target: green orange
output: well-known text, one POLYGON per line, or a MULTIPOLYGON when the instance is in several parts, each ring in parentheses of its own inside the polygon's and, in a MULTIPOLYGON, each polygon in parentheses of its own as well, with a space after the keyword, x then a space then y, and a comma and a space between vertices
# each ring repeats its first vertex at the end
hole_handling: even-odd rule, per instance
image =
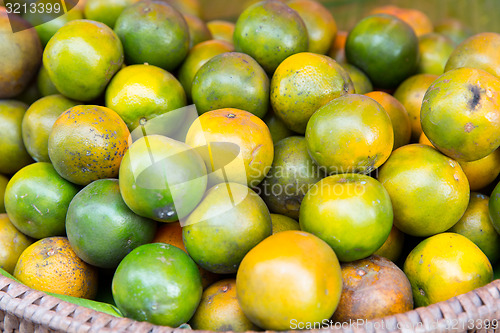
POLYGON ((441 75, 444 71, 446 64, 455 47, 451 39, 443 35, 436 33, 430 33, 419 37, 419 51, 420 53, 418 69, 418 73, 425 73, 437 75, 441 75))
POLYGON ((32 104, 26 112, 22 122, 22 131, 23 141, 28 152, 35 161, 42 162, 50 162, 48 151, 48 146, 49 136, 53 126, 59 116, 68 109, 77 105, 78 103, 67 98, 61 95, 51 95, 42 98, 32 104))
POLYGON ((184 252, 175 246, 159 243, 141 245, 127 255, 120 263, 114 275, 112 283, 112 293, 117 306, 126 317, 141 321, 147 321, 154 324, 175 327, 187 322, 193 315, 201 299, 202 293, 202 287, 200 275, 197 267, 193 260, 184 252))
POLYGON ((4 197, 5 191, 6 188, 9 181, 9 179, 3 175, 0 174, 0 213, 5 213, 4 197))
POLYGON ((202 65, 193 78, 191 91, 193 100, 199 114, 214 110, 225 108, 235 108, 247 111, 261 118, 263 117, 268 110, 269 102, 269 79, 266 73, 262 68, 253 58, 246 54, 235 52, 226 52, 215 56, 202 65))
POLYGON ((61 28, 57 32, 49 41, 44 51, 43 62, 49 77, 59 92, 69 98, 82 101, 90 101, 100 96, 115 73, 121 68, 124 58, 122 44, 119 38, 109 27, 102 23, 89 20, 74 20, 69 22, 61 28))
POLYGON ((435 149, 426 145, 412 144, 398 148, 381 168, 378 175, 378 179, 389 193, 394 211, 394 223, 396 227, 405 233, 415 236, 424 237, 444 232, 457 223, 466 210, 469 200, 469 186, 468 181, 458 162, 442 154, 435 149))
POLYGON ((47 71, 44 66, 41 66, 37 77, 37 86, 39 91, 42 96, 47 96, 56 94, 60 94, 48 75, 47 71))
POLYGON ((59 175, 50 163, 42 162, 38 162, 25 167, 15 174, 9 182, 5 192, 5 207, 11 221, 20 231, 29 236, 38 239, 46 237, 64 235, 66 214, 71 201, 78 191, 78 187, 64 179, 59 175))
POLYGON ((267 73, 272 74, 281 62, 291 55, 297 53, 307 51, 309 46, 308 33, 306 25, 297 12, 292 9, 285 4, 278 1, 269 0, 256 3, 244 10, 240 15, 236 23, 233 39, 236 51, 246 53, 253 57, 264 69, 267 73))
POLYGON ((212 35, 205 22, 198 17, 190 14, 182 14, 188 26, 190 41, 189 47, 190 49, 196 45, 202 42, 207 41, 212 39, 212 35))
POLYGON ((279 232, 281 232, 289 230, 300 230, 300 226, 298 222, 295 220, 287 216, 279 214, 271 214, 272 228, 272 233, 275 234, 279 232))
POLYGON ((276 116, 275 112, 271 108, 266 114, 263 120, 268 127, 272 137, 273 143, 277 143, 281 140, 294 134, 294 132, 288 128, 284 122, 280 118, 276 116))
POLYGON ((125 124, 116 112, 106 107, 91 105, 79 105, 71 108, 64 112, 55 122, 49 137, 48 150, 50 159, 58 173, 64 178, 78 185, 86 185, 95 180, 99 179, 116 177, 123 157, 129 146, 130 134, 125 124))
POLYGON ((139 0, 87 0, 85 5, 84 12, 86 19, 102 22, 111 28, 114 28, 115 23, 118 18, 124 9, 138 1, 139 0))
POLYGON ((307 52, 303 52, 290 56, 279 65, 272 77, 270 93, 272 107, 276 115, 292 130, 299 133, 304 133, 308 122, 310 118, 316 110, 336 98, 345 94, 354 93, 354 86, 347 72, 337 63, 332 59, 326 56, 307 52))
POLYGON ((495 151, 483 158, 478 160, 469 162, 463 161, 459 161, 462 168, 468 179, 471 191, 476 191, 482 189, 488 185, 493 182, 500 173, 500 149, 496 149, 495 151))
POLYGON ((453 41, 456 46, 469 37, 473 35, 473 32, 471 28, 467 26, 460 20, 452 18, 446 18, 435 25, 434 31, 437 33, 440 33, 448 37, 453 41))
POLYGON ((141 217, 132 212, 126 205, 121 196, 117 179, 104 179, 94 181, 79 192, 74 198, 69 206, 66 219, 66 230, 69 242, 77 255, 83 260, 91 265, 103 268, 116 268, 120 262, 130 251, 139 246, 150 242, 154 236, 157 225, 154 221, 141 217))
POLYGON ((373 91, 373 86, 370 80, 365 73, 355 66, 347 63, 342 65, 342 66, 347 72, 353 83, 355 93, 360 94, 365 94, 369 92, 373 91))
POLYGON ((0 268, 12 274, 19 257, 22 253, 33 241, 17 229, 10 220, 7 214, 0 214, 0 268))

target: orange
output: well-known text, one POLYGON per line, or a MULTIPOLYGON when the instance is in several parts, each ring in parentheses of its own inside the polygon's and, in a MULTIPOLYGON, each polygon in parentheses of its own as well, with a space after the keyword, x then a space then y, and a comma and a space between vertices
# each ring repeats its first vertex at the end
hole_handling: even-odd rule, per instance
POLYGON ((239 16, 235 26, 233 38, 236 51, 245 53, 253 57, 264 69, 270 76, 274 72, 280 63, 288 57, 296 53, 307 51, 309 44, 307 27, 297 12, 292 9, 285 4, 279 1, 268 0, 256 3, 247 8, 239 16))
POLYGON ((403 21, 394 16, 383 14, 376 14, 365 18, 358 22, 348 35, 345 46, 345 54, 347 61, 362 70, 369 78, 376 88, 391 89, 396 87, 404 80, 416 71, 418 62, 418 40, 412 28, 403 21))
MULTIPOLYGON (((131 132, 142 123, 144 124, 153 119, 170 111, 178 109, 186 106, 186 97, 181 84, 172 74, 161 68, 151 65, 141 64, 128 66, 120 70, 112 80, 106 90, 105 99, 106 106, 115 111, 123 120, 131 132)), ((173 120, 170 126, 174 129, 177 129, 177 124, 173 120)), ((149 130, 147 134, 156 134, 149 130)), ((166 128, 164 134, 169 132, 166 128)))
POLYGON ((39 91, 42 96, 47 96, 51 95, 60 94, 48 75, 47 71, 44 66, 41 66, 37 77, 37 86, 39 91))
POLYGON ((500 257, 500 235, 495 231, 489 211, 489 197, 479 193, 471 192, 469 204, 464 214, 458 222, 451 228, 447 231, 460 234, 466 237, 479 247, 492 263, 497 262, 500 257))
POLYGON ((69 98, 82 101, 90 101, 100 96, 115 73, 121 68, 124 58, 122 43, 116 33, 103 23, 89 20, 73 20, 62 26, 49 41, 43 53, 43 64, 48 73, 49 77, 59 92, 69 98))
POLYGON ((399 230, 411 235, 421 237, 429 236, 446 231, 458 221, 466 210, 469 200, 469 185, 466 176, 457 162, 426 145, 412 144, 396 149, 379 171, 378 178, 390 195, 394 213, 394 223, 399 230))
POLYGON ((278 117, 271 108, 266 114, 263 120, 269 128, 272 138, 274 144, 278 143, 281 140, 294 134, 294 132, 290 130, 282 120, 278 117))
POLYGON ((222 20, 215 20, 207 22, 207 26, 214 40, 221 40, 233 44, 233 35, 235 27, 235 24, 231 22, 222 20))
POLYGON ((447 72, 434 81, 425 94, 421 110, 421 124, 424 132, 433 145, 446 155, 458 160, 472 161, 480 159, 490 154, 500 146, 500 133, 498 129, 500 125, 500 79, 482 70, 470 68, 459 68, 447 72))
POLYGON ((335 99, 316 111, 308 122, 305 135, 308 151, 312 159, 329 173, 368 173, 379 167, 389 158, 394 144, 394 134, 390 117, 380 104, 371 98, 362 95, 348 94, 335 99))
POLYGON ((34 242, 17 229, 11 222, 7 214, 0 214, 0 267, 6 271, 12 274, 19 257, 26 248, 34 242))
POLYGON ((289 57, 280 64, 272 77, 270 90, 272 107, 276 115, 292 130, 299 133, 304 133, 306 128, 307 123, 312 115, 317 109, 338 97, 348 93, 354 93, 354 87, 350 78, 346 71, 332 59, 327 56, 306 52, 293 55, 289 57))
POLYGON ((190 38, 189 47, 190 49, 194 46, 202 42, 207 41, 212 39, 212 35, 205 22, 198 17, 190 14, 183 14, 184 19, 185 19, 188 26, 189 34, 190 38))
POLYGON ((493 275, 492 267, 486 255, 471 241, 462 235, 451 233, 443 233, 425 239, 414 248, 408 256, 404 264, 404 271, 411 283, 415 307, 424 306, 446 300, 452 297, 471 291, 492 281, 493 275))
POLYGON ((329 49, 328 54, 331 58, 342 64, 346 62, 345 57, 345 44, 347 39, 348 33, 347 31, 338 31, 336 36, 329 49))
POLYGON ((390 5, 378 7, 369 12, 372 14, 381 14, 379 13, 394 15, 408 24, 412 27, 416 35, 421 36, 433 32, 433 25, 430 19, 426 14, 421 11, 416 9, 406 8, 401 8, 396 6, 390 5))
POLYGON ((399 85, 393 95, 398 101, 402 103, 408 113, 411 124, 412 141, 417 141, 422 133, 422 129, 420 119, 420 115, 423 98, 427 90, 437 77, 439 76, 430 74, 418 74, 408 78, 399 85))
POLYGON ((9 179, 5 177, 6 176, 0 174, 0 213, 5 213, 4 198, 5 190, 9 181, 9 179))
POLYGON ((118 176, 118 172, 122 158, 129 146, 130 133, 125 124, 116 112, 106 107, 87 105, 80 105, 67 110, 56 120, 50 133, 48 147, 49 156, 57 172, 64 178, 78 185, 86 185, 95 180, 105 178, 110 178, 118 176))
POLYGON ((437 33, 440 33, 450 38, 454 43, 454 45, 458 45, 467 38, 473 35, 472 29, 464 24, 465 23, 457 19, 451 18, 446 18, 435 25, 435 29, 433 30, 437 33))
POLYGON ((51 95, 42 98, 33 103, 26 112, 22 122, 22 131, 23 141, 28 152, 35 161, 42 162, 50 162, 48 151, 48 141, 50 133, 55 122, 60 115, 68 109, 77 105, 78 103, 67 98, 61 95, 51 95))
POLYGON ((425 134, 425 133, 422 132, 420 136, 419 141, 418 143, 423 144, 430 146, 434 148, 434 147, 425 134))
POLYGON ((420 56, 418 68, 418 73, 425 73, 437 75, 441 75, 444 71, 445 66, 455 47, 451 39, 443 35, 436 33, 430 33, 419 37, 419 48, 420 56))
POLYGON ((183 240, 188 253, 198 265, 209 271, 220 274, 236 273, 241 260, 250 250, 264 239, 272 234, 272 223, 268 208, 262 198, 256 193, 245 185, 228 182, 215 185, 209 189, 200 203, 187 218, 184 222, 183 233, 183 240))
POLYGON ((184 88, 187 96, 191 99, 191 89, 194 78, 197 72, 204 64, 215 56, 222 53, 234 51, 234 46, 227 42, 220 40, 210 40, 208 41, 202 42, 194 46, 189 52, 185 60, 179 70, 178 77, 180 82, 184 88))
POLYGON ((65 234, 65 223, 68 207, 73 198, 77 193, 79 188, 61 177, 50 163, 44 162, 39 162, 28 165, 15 174, 10 180, 5 192, 5 208, 12 222, 20 231, 29 236, 38 239, 53 236, 60 236, 65 234))
POLYGON ((105 24, 111 28, 114 28, 115 23, 118 18, 125 8, 129 6, 138 1, 139 0, 87 0, 84 9, 84 14, 87 19, 101 22, 105 24))
POLYGON ((411 138, 411 122, 408 113, 403 105, 395 98, 390 94, 380 91, 374 91, 364 94, 367 96, 372 98, 379 103, 380 103, 389 116, 393 127, 394 137, 394 143, 393 150, 405 145, 409 143, 411 138))
POLYGON ((127 64, 142 64, 147 63, 164 69, 168 71, 173 71, 180 65, 186 56, 189 50, 189 29, 185 19, 180 12, 166 2, 147 0, 143 0, 129 6, 123 10, 116 22, 114 30, 122 42, 125 55, 125 60, 127 64))
POLYGON ((342 65, 342 66, 347 72, 352 81, 354 86, 354 90, 356 94, 365 94, 369 92, 373 91, 373 86, 370 80, 365 73, 355 66, 347 63, 342 65))
POLYGON ((234 108, 247 111, 261 118, 265 115, 268 110, 269 102, 269 79, 265 71, 253 58, 246 54, 235 52, 226 52, 215 56, 202 65, 196 73, 192 82, 192 98, 199 114, 214 110, 225 108, 234 108))
POLYGON ((463 161, 459 161, 460 164, 463 170, 466 175, 469 182, 471 191, 476 191, 481 189, 493 182, 500 173, 500 149, 496 149, 495 151, 483 158, 478 160, 469 162, 463 161))
POLYGON ((278 214, 271 214, 272 226, 272 234, 289 230, 300 230, 300 226, 298 222, 291 218, 287 216, 278 214))
POLYGON ((49 237, 40 240, 31 245, 21 254, 15 268, 13 275, 21 282, 27 286, 37 290, 82 298, 91 299, 95 297, 97 290, 97 270, 80 259, 72 249, 66 237, 49 237))
POLYGON ((0 133, 2 133, 0 137, 0 154, 2 157, 0 160, 0 173, 9 175, 13 174, 25 166, 33 162, 24 145, 22 135, 22 121, 28 106, 24 103, 12 100, 0 100, 0 133))
POLYGON ((202 18, 202 8, 201 4, 199 0, 161 0, 159 1, 164 1, 171 5, 184 15, 186 14, 191 15, 193 15, 202 18))
POLYGON ((299 221, 301 230, 309 232, 319 237, 329 244, 335 252, 340 261, 348 262, 364 258, 372 254, 382 246, 389 235, 393 222, 393 212, 390 198, 384 187, 374 178, 360 174, 345 174, 343 175, 335 175, 324 178, 308 191, 301 204, 299 221))
POLYGON ((0 49, 2 56, 2 60, 0 64, 0 99, 12 98, 22 93, 36 75, 41 62, 42 52, 42 47, 38 36, 35 29, 33 29, 31 24, 20 16, 14 13, 7 14, 6 7, 0 6, 0 34, 1 38, 0 49), (13 28, 18 31, 13 33, 13 28))
POLYGON ((374 255, 378 255, 386 258, 394 262, 396 262, 400 257, 402 253, 404 244, 404 233, 403 233, 393 225, 390 233, 387 239, 384 243, 378 250, 374 252, 374 255))
MULTIPOLYGON (((192 147, 202 147, 208 144, 217 151, 218 143, 227 143, 236 145, 237 153, 237 158, 226 165, 218 165, 217 161, 205 156, 205 162, 212 184, 229 181, 233 181, 252 186, 256 186, 263 180, 270 168, 273 158, 274 147, 270 132, 265 123, 258 117, 246 111, 230 108, 211 111, 202 114, 190 128, 186 138, 186 143, 192 147), (243 163, 244 171, 243 177, 239 174, 241 173, 239 161, 243 163), (225 174, 221 173, 220 167, 224 167, 225 174)), ((227 149, 223 147, 219 148, 222 155, 231 153, 232 145, 228 145, 227 149)))
POLYGON ((323 241, 314 235, 300 231, 284 231, 269 237, 252 249, 244 258, 238 270, 236 278, 236 285, 238 301, 245 315, 256 325, 266 330, 285 330, 303 328, 298 326, 329 319, 337 307, 340 297, 342 286, 342 280, 339 262, 333 250, 323 241))
POLYGON ((200 304, 197 309, 190 322, 193 329, 198 330, 243 332, 261 330, 249 320, 242 311, 237 298, 236 283, 235 279, 226 279, 217 282, 204 290, 200 304))
POLYGON ((299 14, 307 28, 309 43, 308 52, 324 54, 329 50, 330 46, 335 38, 337 31, 337 25, 330 11, 317 1, 311 0, 288 0, 287 5, 299 14))

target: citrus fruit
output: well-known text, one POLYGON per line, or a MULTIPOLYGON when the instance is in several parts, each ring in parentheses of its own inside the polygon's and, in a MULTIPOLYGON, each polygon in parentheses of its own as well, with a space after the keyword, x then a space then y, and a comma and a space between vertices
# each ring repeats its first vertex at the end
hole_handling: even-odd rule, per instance
POLYGON ((307 192, 301 204, 299 221, 301 229, 317 236, 329 244, 337 255, 340 261, 348 262, 364 258, 372 254, 381 247, 389 235, 393 221, 393 215, 391 201, 387 192, 377 180, 368 176, 359 174, 332 175, 321 180, 307 192))
POLYGON ((89 20, 73 20, 64 25, 49 41, 44 51, 43 58, 43 63, 50 79, 59 92, 69 98, 82 101, 90 101, 100 96, 113 76, 120 68, 123 62, 123 48, 119 38, 109 27, 102 23, 89 20))
POLYGON ((116 22, 114 30, 122 41, 125 54, 125 59, 127 64, 141 64, 146 63, 171 71, 177 68, 184 59, 189 50, 189 28, 183 16, 173 7, 165 2, 150 0, 143 0, 129 6, 121 13, 116 22))
POLYGON ((419 10, 410 8, 403 8, 391 5, 384 6, 378 7, 371 11, 371 14, 387 14, 395 16, 411 26, 415 33, 418 37, 429 33, 433 32, 433 25, 430 19, 426 14, 419 10))
POLYGON ((394 88, 405 79, 414 73, 417 68, 418 54, 418 40, 412 28, 407 24, 396 17, 384 14, 377 14, 365 18, 358 22, 354 28, 350 31, 345 44, 345 53, 347 61, 362 70, 368 76, 375 87, 382 88, 394 88))
POLYGON ((270 93, 272 107, 277 116, 292 130, 299 133, 304 133, 306 128, 307 123, 312 115, 317 109, 338 97, 348 93, 354 93, 354 87, 348 74, 342 67, 329 57, 307 52, 293 55, 289 57, 280 64, 272 77, 270 93))
POLYGON ((279 117, 277 117, 274 111, 271 108, 266 114, 263 120, 268 127, 272 137, 273 142, 275 144, 281 140, 294 134, 279 117))
POLYGON ((298 222, 291 218, 287 216, 278 214, 269 214, 271 215, 272 227, 272 234, 289 230, 300 230, 300 226, 298 222))
MULTIPOLYGON (((115 111, 123 120, 126 124, 129 130, 132 131, 140 125, 168 112, 186 106, 186 96, 181 84, 173 75, 161 68, 151 65, 140 64, 128 66, 122 69, 114 76, 106 90, 105 98, 106 106, 115 111)), ((171 125, 172 129, 177 129, 177 123, 172 120, 171 125)), ((149 132, 148 134, 157 134, 149 132)))
POLYGON ((24 103, 12 100, 0 100, 0 133, 2 133, 0 137, 0 154, 2 157, 0 160, 0 173, 7 174, 13 174, 23 167, 33 162, 25 147, 22 137, 22 121, 28 106, 24 103))
POLYGON ((5 191, 6 188, 9 181, 9 179, 3 175, 0 174, 0 213, 5 213, 4 197, 5 191))
POLYGON ((190 39, 189 49, 202 42, 207 41, 212 39, 212 35, 205 22, 198 17, 193 15, 187 14, 183 14, 184 19, 185 19, 188 26, 189 33, 190 39))
POLYGON ((93 299, 97 292, 98 275, 97 270, 80 259, 72 249, 66 237, 47 237, 34 243, 24 250, 17 263, 13 274, 20 282, 31 288, 42 291, 71 296, 89 299, 93 299))
POLYGON ((201 4, 199 0, 161 0, 161 1, 168 3, 184 15, 188 14, 189 15, 193 15, 202 18, 202 8, 201 4))
POLYGON ((84 9, 84 14, 87 19, 101 22, 105 24, 111 28, 114 28, 116 21, 125 8, 137 2, 139 0, 87 0, 84 9))
POLYGON ((467 179, 460 166, 457 162, 426 145, 412 144, 396 149, 379 171, 378 179, 387 190, 392 202, 394 214, 394 223, 398 229, 410 235, 423 237, 433 235, 447 230, 455 224, 461 218, 467 207, 469 199, 469 187, 467 179))
POLYGON ((128 208, 121 197, 118 180, 114 179, 104 179, 94 181, 88 185, 76 195, 69 206, 66 221, 66 230, 68 239, 76 254, 83 260, 91 265, 103 268, 116 268, 121 260, 131 251, 138 246, 148 243, 153 239, 156 228, 156 222, 136 215, 128 208))
POLYGON ((424 306, 446 300, 452 297, 471 291, 492 281, 493 275, 492 267, 487 257, 472 241, 461 235, 453 233, 442 233, 425 239, 414 248, 408 256, 404 264, 404 271, 411 283, 415 307, 424 306))
POLYGON ((500 257, 500 235, 498 234, 493 226, 489 211, 489 197, 479 193, 471 192, 469 204, 464 214, 458 222, 451 228, 447 231, 460 234, 466 237, 479 247, 483 253, 487 256, 491 263, 497 262, 500 257))
MULTIPOLYGON (((422 132, 420 136, 419 141, 418 143, 427 145, 431 147, 435 148, 429 140, 425 134, 425 133, 422 132)), ((476 162, 475 160, 474 162, 476 162)), ((466 161, 465 163, 467 163, 466 161)), ((465 174, 465 171, 464 172, 465 174)))
POLYGON ((235 52, 226 52, 215 56, 202 65, 195 75, 192 82, 192 98, 199 114, 209 111, 224 108, 235 108, 247 111, 261 118, 263 117, 268 110, 269 102, 269 79, 266 73, 254 59, 246 54, 235 52))
POLYGON ((263 200, 252 190, 244 185, 236 183, 220 183, 209 189, 201 202, 185 220, 183 230, 183 240, 187 251, 196 263, 206 270, 220 274, 235 273, 243 257, 256 245, 261 241, 272 234, 272 226, 270 214, 263 200))
POLYGON ((434 81, 425 94, 421 110, 421 124, 424 132, 433 145, 446 155, 458 160, 472 161, 480 159, 493 152, 500 144, 500 134, 498 130, 500 123, 500 79, 484 71, 470 68, 459 68, 447 72, 434 81))
POLYGON ((118 114, 109 108, 93 105, 81 105, 70 108, 61 115, 54 124, 49 136, 48 150, 50 159, 58 173, 64 178, 78 185, 86 185, 97 179, 117 177, 122 158, 129 146, 130 133, 125 124, 118 114))
MULTIPOLYGON (((23 18, 30 22, 34 26, 37 33, 43 46, 45 46, 55 33, 63 26, 70 21, 76 20, 85 18, 83 11, 75 7, 71 8, 72 3, 70 2, 66 3, 66 11, 62 8, 61 3, 57 0, 44 0, 40 1, 37 1, 37 6, 46 10, 33 10, 33 6, 23 14, 23 18), (57 5, 59 5, 60 11, 56 11, 57 5)), ((88 15, 87 18, 92 19, 88 15)))
POLYGON ((300 15, 307 29, 309 43, 308 52, 324 54, 329 50, 330 46, 335 38, 337 31, 337 25, 330 11, 317 1, 311 0, 289 0, 286 4, 300 15))
POLYGON ((371 98, 361 95, 349 94, 335 99, 319 109, 313 114, 308 123, 305 135, 308 151, 312 159, 329 173, 347 173, 354 172, 368 173, 374 170, 384 163, 391 153, 394 142, 394 135, 390 117, 380 104, 371 98))
POLYGON ((47 96, 51 95, 60 94, 48 75, 47 71, 44 66, 41 66, 37 78, 37 86, 39 91, 42 96, 47 96))
POLYGON ((408 113, 403 105, 398 100, 388 93, 380 91, 373 91, 365 94, 365 95, 377 101, 384 109, 390 117, 393 129, 394 137, 394 143, 393 150, 405 145, 410 142, 412 132, 410 119, 408 113))
POLYGON ((342 66, 347 72, 353 83, 354 89, 355 94, 365 94, 369 92, 373 91, 373 86, 369 78, 358 68, 350 64, 343 64, 342 66))
POLYGON ((198 330, 223 331, 243 332, 259 330, 244 314, 238 302, 236 288, 236 283, 235 279, 227 279, 217 282, 204 290, 200 304, 190 322, 193 329, 198 330))
POLYGON ((10 273, 13 273, 16 264, 20 255, 33 241, 18 230, 11 222, 7 214, 0 214, 0 267, 10 273))
POLYGON ((40 162, 26 166, 15 174, 10 180, 5 192, 5 207, 11 221, 20 231, 29 236, 38 239, 46 237, 64 235, 65 233, 65 220, 69 204, 78 191, 76 186, 61 177, 50 163, 40 162))
POLYGON ((48 142, 50 133, 55 122, 60 115, 68 109, 77 105, 78 103, 67 98, 61 95, 51 95, 42 98, 33 103, 28 109, 25 114, 22 123, 22 131, 23 141, 28 152, 35 161, 42 162, 50 162, 48 151, 48 142))
POLYGON ((334 40, 331 45, 327 55, 338 62, 338 63, 342 64, 346 63, 345 54, 345 44, 347 39, 348 33, 347 31, 338 31, 336 36, 334 40))
POLYGON ((463 161, 459 161, 462 168, 468 179, 471 191, 476 191, 482 189, 488 185, 493 182, 500 173, 500 149, 496 149, 495 151, 483 158, 478 160, 469 162, 463 161))
POLYGON ((142 137, 134 142, 123 158, 119 173, 120 189, 123 199, 129 208, 138 215, 163 222, 173 222, 185 217, 195 208, 202 198, 207 186, 206 169, 202 159, 198 153, 186 144, 164 136, 156 135, 142 137))
POLYGON ((495 76, 500 79, 500 61, 498 58, 498 50, 500 47, 500 34, 492 32, 483 32, 470 37, 458 45, 451 54, 446 64, 445 71, 449 71, 453 69, 464 67, 480 69, 485 71, 495 76))
POLYGON ((189 129, 186 139, 188 145, 195 148, 210 147, 213 154, 205 154, 204 159, 210 177, 209 179, 211 184, 230 181, 256 186, 264 179, 272 163, 274 150, 271 135, 268 128, 262 120, 249 112, 232 108, 226 108, 203 113, 189 129))
POLYGON ((222 20, 214 20, 207 22, 207 26, 211 33, 214 40, 221 40, 233 44, 233 33, 234 35, 235 24, 231 22, 222 20))
POLYGON ((236 285, 238 301, 244 313, 255 325, 267 330, 287 330, 291 328, 297 328, 298 323, 320 322, 331 317, 338 304, 342 287, 342 280, 339 262, 333 250, 324 242, 314 235, 300 231, 284 231, 268 237, 249 252, 242 261, 236 276, 236 285))
POLYGON ((461 21, 457 19, 451 18, 447 18, 436 24, 434 30, 436 33, 440 33, 448 37, 453 41, 456 46, 469 37, 473 35, 472 30, 461 21))
POLYGON ((309 44, 307 27, 297 12, 292 9, 285 4, 278 1, 268 0, 254 4, 243 11, 236 22, 233 39, 236 51, 245 53, 253 57, 264 69, 267 73, 272 74, 281 62, 291 55, 297 53, 307 51, 309 44))
POLYGON ((452 41, 444 35, 436 33, 430 33, 419 37, 419 51, 420 53, 418 69, 418 73, 425 73, 437 75, 441 75, 444 71, 445 66, 449 58, 455 47, 452 41))
POLYGON ((339 304, 332 318, 337 322, 343 322, 356 321, 360 319, 368 320, 403 313, 413 309, 413 300, 412 291, 410 283, 402 270, 391 261, 381 256, 374 255, 367 258, 348 263, 341 263, 343 289, 339 304))
POLYGON ((404 233, 403 233, 393 225, 390 233, 387 239, 384 243, 378 250, 373 253, 375 254, 384 257, 394 262, 396 262, 400 257, 402 253, 404 244, 404 233))
POLYGON ((498 233, 500 234, 500 183, 498 183, 495 187, 490 196, 489 205, 488 207, 493 226, 497 232, 498 233))
POLYGON ((282 214, 295 219, 299 219, 299 211, 302 200, 308 190, 324 177, 325 172, 315 164, 309 155, 307 150, 306 141, 303 137, 295 136, 290 136, 276 143, 274 147, 274 156, 272 165, 266 177, 260 185, 260 194, 272 212, 282 214))
POLYGON ((408 78, 399 85, 393 95, 405 108, 409 115, 411 126, 412 140, 417 141, 422 133, 422 129, 420 119, 421 107, 424 96, 427 90, 437 77, 439 76, 431 74, 418 74, 408 78))
POLYGON ((175 327, 188 321, 194 313, 200 301, 202 294, 202 288, 200 275, 196 265, 188 255, 178 248, 167 244, 156 243, 146 244, 138 247, 128 254, 120 263, 113 277, 112 286, 113 297, 119 309, 126 317, 141 321, 147 321, 154 324, 175 327))
POLYGON ((195 45, 189 52, 185 60, 179 70, 178 78, 183 87, 188 97, 191 98, 191 89, 194 78, 197 72, 204 64, 215 56, 222 53, 234 51, 234 46, 231 44, 221 40, 209 40, 195 45))
POLYGON ((35 76, 41 63, 42 51, 40 40, 36 32, 28 22, 20 16, 14 13, 7 14, 7 9, 4 7, 0 7, 0 56, 2 59, 0 66, 0 99, 10 98, 20 94, 28 85, 35 76), (14 28, 18 31, 14 33, 14 28))

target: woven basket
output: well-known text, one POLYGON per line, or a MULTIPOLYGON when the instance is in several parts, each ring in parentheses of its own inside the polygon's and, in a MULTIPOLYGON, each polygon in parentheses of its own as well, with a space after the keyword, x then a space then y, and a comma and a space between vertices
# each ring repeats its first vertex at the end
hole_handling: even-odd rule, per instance
MULTIPOLYGON (((8 278, 0 275, 0 329, 4 332, 36 333, 57 332, 87 332, 112 333, 119 332, 142 333, 185 333, 190 331, 184 329, 177 329, 161 326, 157 326, 144 322, 139 322, 126 318, 118 318, 66 302, 27 287, 8 278)), ((487 332, 500 332, 500 280, 496 280, 491 283, 473 291, 453 298, 447 301, 416 309, 405 313, 365 322, 361 326, 354 323, 328 327, 327 331, 360 332, 392 332, 396 331, 411 332, 464 332, 468 331, 487 332)))

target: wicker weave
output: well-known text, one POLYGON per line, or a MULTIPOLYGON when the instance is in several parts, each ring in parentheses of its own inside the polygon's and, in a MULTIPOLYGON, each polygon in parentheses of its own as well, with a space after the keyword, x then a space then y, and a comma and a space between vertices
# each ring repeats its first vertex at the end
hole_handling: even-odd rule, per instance
MULTIPOLYGON (((186 333, 188 330, 157 326, 148 323, 135 321, 125 318, 118 318, 66 302, 27 287, 8 278, 0 275, 0 329, 4 332, 36 333, 57 332, 90 332, 109 333, 113 332, 146 333, 186 333)), ((496 320, 500 320, 500 280, 496 280, 491 283, 473 291, 453 298, 447 301, 416 309, 405 313, 367 322, 362 325, 345 323, 344 327, 332 326, 321 332, 330 331, 380 333, 400 330, 404 332, 464 332, 468 331, 489 332, 500 331, 500 329, 484 329, 488 323, 494 323, 500 325, 496 320)))

